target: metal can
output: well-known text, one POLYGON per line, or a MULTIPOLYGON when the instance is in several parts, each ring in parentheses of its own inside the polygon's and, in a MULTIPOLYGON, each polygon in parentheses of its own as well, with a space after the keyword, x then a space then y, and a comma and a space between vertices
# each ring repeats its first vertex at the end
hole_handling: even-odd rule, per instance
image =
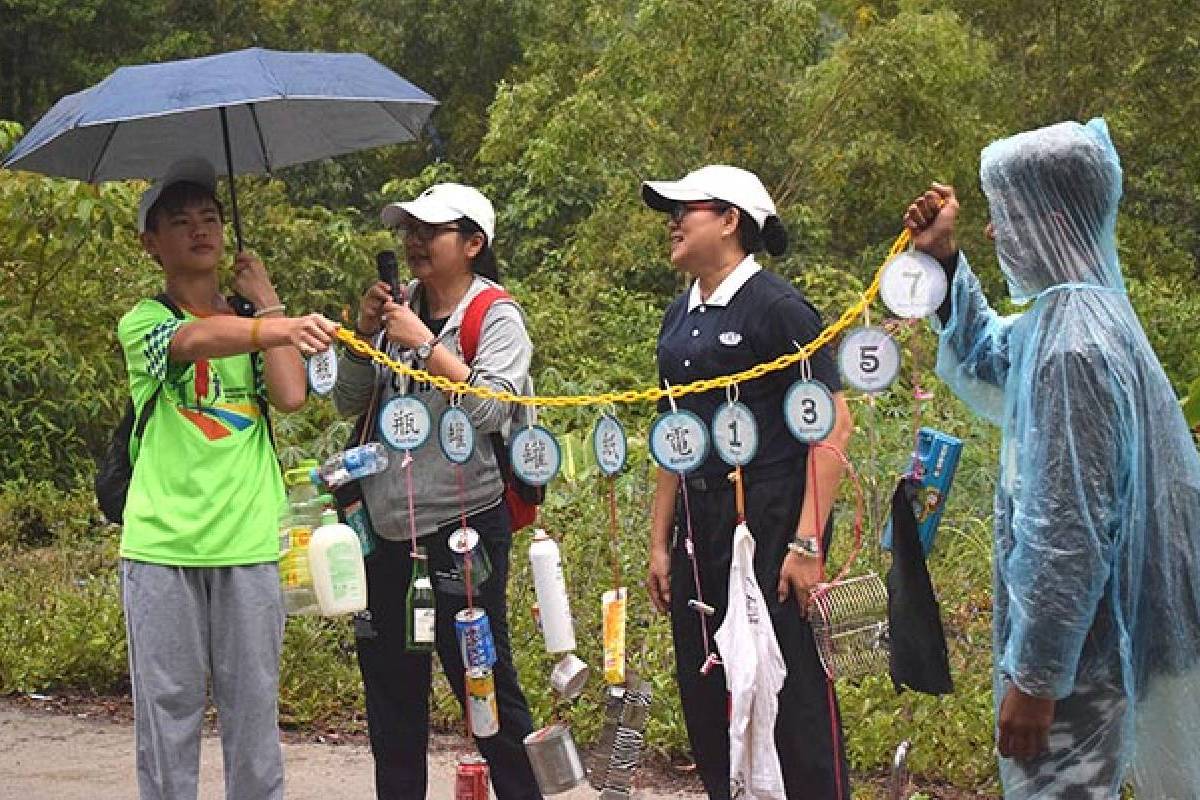
POLYGON ((473 667, 466 671, 466 689, 468 721, 473 735, 479 738, 485 738, 496 735, 500 728, 493 671, 487 667, 473 667))
POLYGON ((491 667, 496 663, 497 655, 488 617, 485 611, 479 608, 467 608, 455 614, 455 625, 464 667, 468 669, 478 667, 491 667))
POLYGON ((489 800, 489 769, 485 760, 476 755, 462 755, 459 759, 456 770, 455 793, 455 800, 489 800))
POLYGON ((526 735, 524 745, 539 788, 544 795, 561 793, 581 784, 585 779, 585 770, 568 726, 561 723, 555 723, 526 735))

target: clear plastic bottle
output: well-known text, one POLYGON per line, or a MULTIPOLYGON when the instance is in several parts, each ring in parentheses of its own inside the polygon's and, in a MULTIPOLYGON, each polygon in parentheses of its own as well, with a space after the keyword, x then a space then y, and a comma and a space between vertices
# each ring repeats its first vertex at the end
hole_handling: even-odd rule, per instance
POLYGON ((325 486, 332 489, 350 481, 381 472, 388 465, 388 456, 386 448, 378 442, 370 442, 335 454, 322 465, 311 471, 314 483, 318 481, 325 486))
MULTIPOLYGON (((281 557, 279 564, 280 578, 287 613, 291 615, 314 615, 320 613, 320 606, 314 589, 309 562, 308 551, 314 531, 320 524, 322 510, 333 502, 329 495, 322 495, 300 500, 290 506, 285 524, 287 528, 288 549, 281 557)), ((298 489, 296 493, 299 498, 306 497, 309 493, 298 489)))

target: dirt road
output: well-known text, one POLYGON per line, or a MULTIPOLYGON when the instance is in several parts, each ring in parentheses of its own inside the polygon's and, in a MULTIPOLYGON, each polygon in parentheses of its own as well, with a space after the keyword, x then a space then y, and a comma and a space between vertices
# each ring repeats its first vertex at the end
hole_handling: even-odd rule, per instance
MULTIPOLYGON (((0 800, 132 800, 137 797, 133 760, 133 731, 128 722, 50 714, 0 706, 0 800)), ((287 800, 369 800, 374 797, 370 753, 363 745, 285 744, 287 800)), ((428 800, 453 800, 455 751, 444 747, 431 752, 428 800)), ((200 800, 223 800, 219 739, 206 736, 202 748, 200 800)), ((636 795, 644 800, 698 800, 698 793, 664 792, 639 789, 636 795)), ((598 794, 588 784, 554 797, 564 800, 592 800, 598 794)))

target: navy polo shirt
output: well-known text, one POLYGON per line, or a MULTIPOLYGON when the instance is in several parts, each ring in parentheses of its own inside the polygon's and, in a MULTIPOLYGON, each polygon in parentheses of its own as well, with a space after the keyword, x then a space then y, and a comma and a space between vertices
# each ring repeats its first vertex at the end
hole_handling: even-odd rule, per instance
MULTIPOLYGON (((700 302, 689 311, 692 289, 677 297, 666 311, 656 347, 660 384, 667 380, 673 386, 739 372, 797 350, 794 342, 805 346, 825 328, 817 311, 794 286, 778 275, 761 269, 746 278, 745 273, 758 267, 748 256, 709 298, 710 303, 700 302), (728 299, 726 283, 744 281, 728 299)), ((786 391, 799 377, 799 364, 740 384, 739 400, 751 410, 757 422, 759 447, 755 457, 744 469, 750 471, 800 462, 807 456, 807 446, 792 437, 784 418, 783 404, 786 391)), ((715 411, 727 400, 723 388, 676 398, 678 408, 695 413, 710 429, 715 411)), ((820 348, 810 359, 812 377, 834 392, 841 391, 841 382, 828 346, 820 348)), ((721 478, 731 470, 712 447, 704 464, 691 474, 709 478, 721 478)), ((670 409, 666 397, 657 406, 661 413, 670 409)))

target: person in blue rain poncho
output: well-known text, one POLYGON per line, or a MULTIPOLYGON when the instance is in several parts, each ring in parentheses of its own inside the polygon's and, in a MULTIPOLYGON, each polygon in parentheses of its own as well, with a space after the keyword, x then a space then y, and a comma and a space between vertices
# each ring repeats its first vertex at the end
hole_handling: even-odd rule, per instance
POLYGON ((1002 447, 995 503, 994 580, 994 680, 1001 779, 1008 798, 1116 798, 1124 781, 1131 780, 1139 798, 1200 798, 1200 458, 1172 389, 1125 294, 1114 238, 1122 171, 1103 119, 1083 124, 1066 122, 994 142, 981 153, 981 180, 992 220, 987 227, 1014 301, 1030 308, 1010 317, 992 311, 971 268, 954 243, 958 202, 951 187, 937 184, 910 205, 904 218, 917 248, 940 260, 950 279, 950 293, 933 323, 940 334, 937 373, 975 412, 1002 427, 1002 447))

